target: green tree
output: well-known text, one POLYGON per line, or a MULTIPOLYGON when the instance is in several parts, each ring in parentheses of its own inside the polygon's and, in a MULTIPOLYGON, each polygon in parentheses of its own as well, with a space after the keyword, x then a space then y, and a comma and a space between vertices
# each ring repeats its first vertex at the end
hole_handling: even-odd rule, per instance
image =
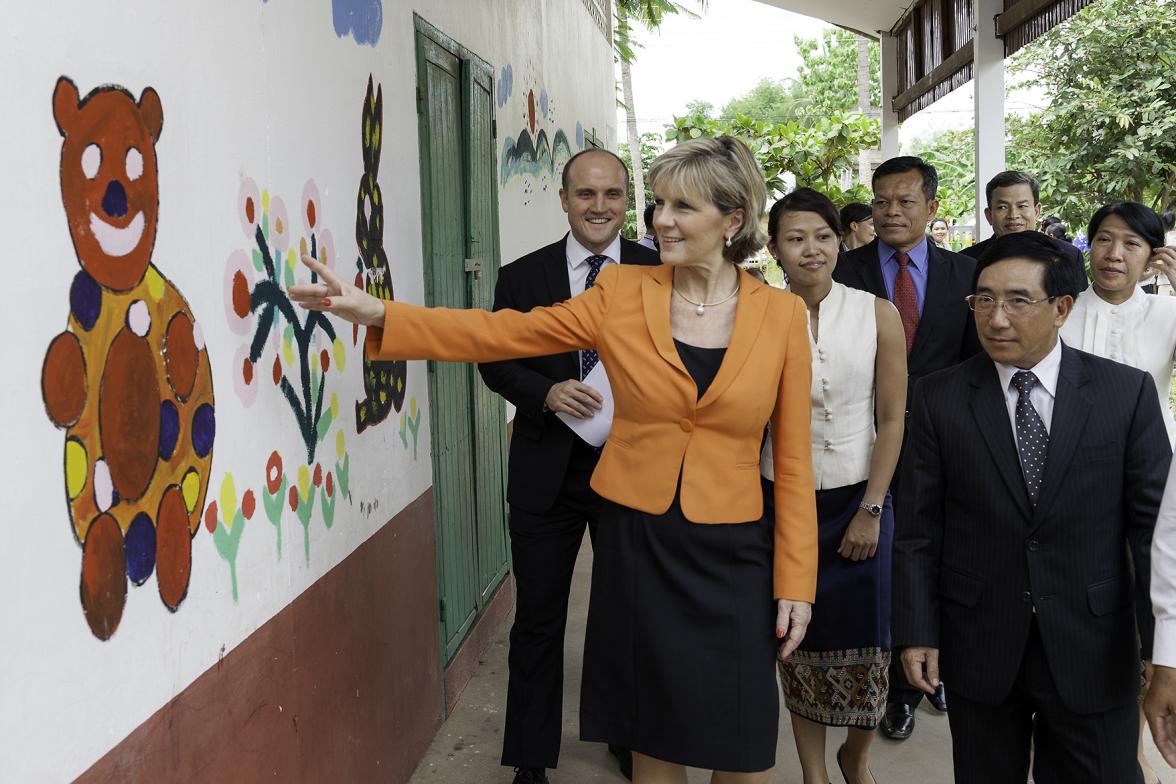
MULTIPOLYGON (((802 61, 799 70, 795 99, 801 102, 810 116, 827 117, 853 111, 859 107, 858 84, 858 34, 841 29, 828 29, 818 38, 793 37, 802 61)), ((878 42, 872 41, 869 46, 869 106, 874 107, 881 106, 880 65, 880 48, 878 42)))
POLYGON ((1014 56, 1013 67, 1027 73, 1031 82, 1047 89, 1050 99, 1042 111, 1027 118, 1010 118, 1011 152, 1040 180, 1050 200, 1049 207, 1074 226, 1083 226, 1097 205, 1129 198, 1162 210, 1176 201, 1176 56, 1171 45, 1176 39, 1176 4, 1170 0, 1104 0, 1089 6, 1014 56))
MULTIPOLYGON (((646 133, 640 135, 640 143, 641 169, 647 171, 655 158, 661 153, 664 144, 661 135, 654 133, 646 133)), ((636 212, 637 194, 635 187, 630 189, 626 217, 622 231, 622 235, 629 239, 637 239, 642 235, 637 235, 637 218, 643 216, 644 206, 640 214, 636 212)), ((631 158, 630 148, 627 144, 619 151, 619 155, 632 172, 635 168, 631 158)), ((648 204, 652 202, 652 193, 646 179, 643 183, 643 203, 648 204)))
MULTIPOLYGON (((764 78, 747 93, 731 100, 723 108, 720 116, 731 120, 739 115, 744 115, 761 120, 780 122, 797 119, 803 110, 804 102, 801 94, 800 83, 794 80, 780 81, 764 78)), ((693 113, 688 104, 687 113, 693 113)))
MULTIPOLYGON (((640 160, 641 156, 633 94, 631 68, 640 44, 633 37, 633 25, 638 24, 650 30, 658 29, 666 17, 678 14, 684 14, 697 19, 696 13, 680 3, 669 0, 614 0, 614 54, 620 63, 623 101, 626 111, 626 126, 630 158, 640 160)), ((645 230, 640 220, 644 210, 644 170, 639 166, 633 168, 633 189, 636 193, 639 230, 645 230)), ((694 0, 700 10, 705 10, 707 0, 694 0)))
POLYGON ((939 215, 954 223, 972 223, 975 213, 975 183, 974 130, 970 129, 941 131, 930 136, 916 139, 910 143, 907 154, 920 156, 937 169, 939 180, 938 197, 940 204, 939 215))
POLYGON ((672 125, 667 126, 666 139, 672 141, 728 135, 738 138, 748 145, 764 173, 769 194, 782 194, 787 188, 786 175, 791 174, 797 186, 811 187, 824 193, 837 203, 869 198, 869 190, 858 183, 843 187, 847 173, 856 169, 859 151, 878 145, 879 139, 878 122, 859 114, 843 114, 813 121, 776 123, 742 115, 733 119, 715 118, 693 114, 675 118, 672 125))

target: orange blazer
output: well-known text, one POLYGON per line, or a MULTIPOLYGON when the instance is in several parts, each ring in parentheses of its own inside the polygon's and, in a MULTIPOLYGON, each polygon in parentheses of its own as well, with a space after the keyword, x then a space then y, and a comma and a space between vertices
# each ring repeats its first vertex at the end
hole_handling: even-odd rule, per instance
POLYGON ((672 266, 611 265, 602 270, 593 288, 564 302, 526 312, 425 308, 398 302, 386 302, 384 329, 368 329, 365 349, 372 359, 425 359, 482 362, 595 348, 607 371, 615 403, 613 426, 590 484, 605 499, 651 514, 662 514, 671 506, 681 473, 681 509, 693 523, 710 524, 753 521, 763 514, 759 453, 765 424, 771 421, 774 455, 776 520, 773 576, 775 598, 814 601, 818 558, 815 499, 810 442, 811 361, 805 305, 795 295, 767 286, 743 271, 733 331, 720 369, 704 397, 697 399, 697 387, 678 356, 670 329, 672 266))

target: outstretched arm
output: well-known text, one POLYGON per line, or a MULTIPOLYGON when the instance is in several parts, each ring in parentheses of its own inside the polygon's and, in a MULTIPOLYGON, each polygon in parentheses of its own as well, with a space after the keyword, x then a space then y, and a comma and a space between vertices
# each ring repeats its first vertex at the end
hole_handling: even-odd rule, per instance
POLYGON ((328 312, 352 322, 369 326, 364 350, 374 359, 427 359, 468 362, 482 362, 559 353, 593 346, 618 274, 615 266, 602 272, 595 286, 577 297, 549 308, 537 308, 527 313, 508 310, 489 312, 478 309, 461 310, 423 307, 404 303, 379 300, 345 282, 316 260, 304 255, 302 261, 321 278, 321 282, 290 287, 290 297, 305 309, 328 312))

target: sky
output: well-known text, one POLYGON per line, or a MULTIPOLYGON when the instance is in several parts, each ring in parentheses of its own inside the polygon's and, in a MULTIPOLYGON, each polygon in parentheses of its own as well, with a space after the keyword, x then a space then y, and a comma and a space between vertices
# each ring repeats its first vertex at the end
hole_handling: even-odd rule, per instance
MULTIPOLYGON (((830 26, 826 23, 752 0, 713 0, 699 20, 683 16, 669 17, 657 33, 639 29, 636 37, 643 45, 633 66, 634 101, 637 111, 639 132, 662 132, 675 114, 684 115, 686 104, 695 98, 711 102, 718 110, 732 98, 745 94, 764 77, 778 80, 796 76, 800 60, 793 43, 794 35, 813 39, 830 26)), ((907 120, 899 131, 902 144, 940 130, 970 127, 973 120, 973 90, 970 82, 907 120)), ((618 144, 625 144, 625 111, 617 108, 618 144)), ((1035 103, 1036 97, 1019 95, 1010 100, 1008 110, 1035 103)))

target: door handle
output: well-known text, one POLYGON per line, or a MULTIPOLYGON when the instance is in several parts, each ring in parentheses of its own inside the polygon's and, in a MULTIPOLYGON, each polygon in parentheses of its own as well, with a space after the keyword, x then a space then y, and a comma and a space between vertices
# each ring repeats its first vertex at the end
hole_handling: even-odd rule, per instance
POLYGON ((473 272, 475 281, 480 279, 480 278, 483 267, 483 257, 464 258, 464 271, 468 273, 473 272))

